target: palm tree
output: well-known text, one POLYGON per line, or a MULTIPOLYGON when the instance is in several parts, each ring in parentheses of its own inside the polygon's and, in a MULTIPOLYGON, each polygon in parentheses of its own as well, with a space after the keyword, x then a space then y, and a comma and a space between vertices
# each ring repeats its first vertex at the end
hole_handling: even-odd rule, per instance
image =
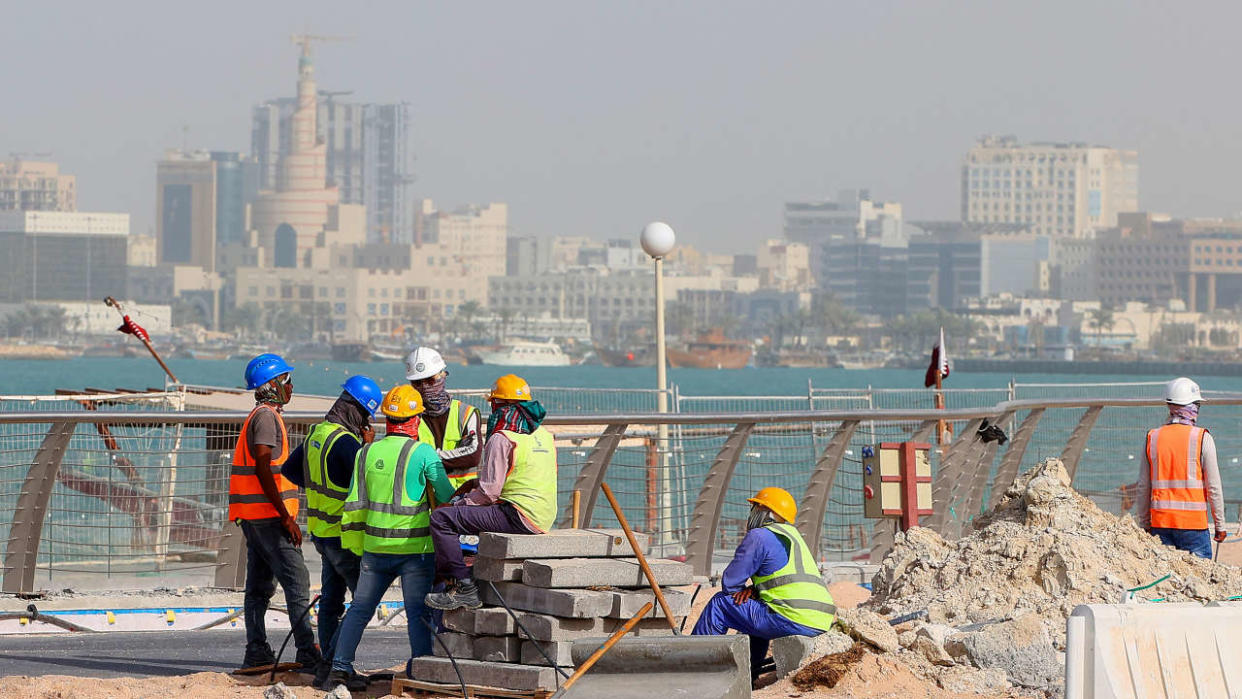
POLYGON ((460 304, 457 308, 457 314, 463 325, 467 327, 471 326, 475 318, 480 314, 483 309, 477 301, 470 300, 460 304))
POLYGON ((1088 325, 1096 331, 1096 347, 1100 346, 1101 342, 1101 336, 1104 331, 1111 331, 1115 325, 1114 313, 1111 308, 1103 307, 1089 310, 1089 318, 1088 325))

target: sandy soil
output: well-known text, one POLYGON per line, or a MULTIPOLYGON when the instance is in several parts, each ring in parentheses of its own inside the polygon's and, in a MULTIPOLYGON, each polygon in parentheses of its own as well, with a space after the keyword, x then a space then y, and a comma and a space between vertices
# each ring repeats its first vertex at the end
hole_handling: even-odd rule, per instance
MULTIPOLYGON (((105 679, 48 675, 35 678, 14 676, 0 678, 0 696, 9 699, 162 699, 172 697, 203 699, 262 699, 266 687, 265 678, 240 678, 220 673, 197 673, 189 675, 172 677, 127 678, 105 679)), ((310 687, 311 676, 294 673, 280 673, 277 679, 284 682, 300 699, 320 699, 325 693, 310 687)), ((389 697, 387 683, 376 683, 366 695, 355 693, 354 697, 389 697)))

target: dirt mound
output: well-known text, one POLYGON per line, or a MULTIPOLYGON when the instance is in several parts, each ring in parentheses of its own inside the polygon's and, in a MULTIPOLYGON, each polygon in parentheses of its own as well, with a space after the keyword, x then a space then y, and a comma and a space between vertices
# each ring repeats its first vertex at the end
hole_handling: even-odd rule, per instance
POLYGON ((1069 477, 1061 461, 1050 458, 1018 478, 995 508, 973 522, 974 531, 956 542, 947 542, 930 529, 916 528, 898 537, 873 582, 873 597, 862 606, 887 617, 926 610, 926 622, 901 634, 902 647, 917 650, 934 665, 1003 669, 1014 685, 1056 693, 1061 685, 1066 618, 1078 604, 1122 602, 1127 590, 1169 576, 1138 595, 1170 601, 1210 601, 1242 593, 1242 571, 1163 546, 1158 539, 1141 530, 1128 514, 1120 518, 1104 512, 1071 488, 1069 477))

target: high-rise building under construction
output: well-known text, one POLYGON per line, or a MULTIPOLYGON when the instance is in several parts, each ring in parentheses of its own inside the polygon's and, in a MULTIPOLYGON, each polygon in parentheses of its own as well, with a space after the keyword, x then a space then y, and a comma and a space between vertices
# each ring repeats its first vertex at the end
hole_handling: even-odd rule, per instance
MULTIPOLYGON (((340 93, 320 91, 317 96, 317 119, 319 135, 326 147, 326 171, 328 184, 339 189, 340 203, 366 206, 368 241, 412 243, 415 224, 409 186, 412 180, 407 149, 409 122, 408 104, 388 104, 355 103, 339 100, 340 93)), ((254 107, 252 123, 252 151, 259 160, 261 189, 276 189, 280 160, 291 152, 292 136, 291 119, 297 106, 296 98, 278 98, 254 107)))

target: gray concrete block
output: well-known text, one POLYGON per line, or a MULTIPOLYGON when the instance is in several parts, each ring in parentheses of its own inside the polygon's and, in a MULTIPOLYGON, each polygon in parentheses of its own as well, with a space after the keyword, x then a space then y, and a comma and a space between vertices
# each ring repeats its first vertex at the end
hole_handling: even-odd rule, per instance
POLYGON ((831 584, 835 582, 850 582, 860 585, 871 584, 873 578, 879 570, 880 565, 848 562, 824 563, 821 569, 826 583, 831 584))
MULTIPOLYGON (((523 563, 522 580, 524 584, 536 587, 557 588, 582 588, 598 586, 644 587, 649 584, 636 558, 615 558, 603 559, 571 558, 567 559, 530 559, 523 563)), ((663 587, 690 584, 694 578, 691 566, 682 562, 664 559, 649 559, 648 563, 657 583, 663 587)))
POLYGON ((475 610, 461 608, 444 612, 442 618, 443 626, 448 630, 466 634, 475 634, 475 628, 474 615, 475 610))
POLYGON ((443 620, 444 626, 452 631, 478 636, 497 636, 510 635, 514 633, 514 624, 512 618, 503 607, 484 607, 476 610, 461 608, 443 613, 443 620))
POLYGON ((497 662, 520 662, 520 640, 514 636, 479 636, 474 639, 473 643, 474 659, 482 661, 497 662))
POLYGON ((573 641, 544 642, 525 640, 521 641, 520 662, 527 665, 548 666, 548 659, 539 651, 540 647, 560 667, 572 667, 571 652, 573 641))
MULTIPOLYGON (((623 532, 618 529, 558 529, 539 535, 507 534, 488 532, 479 535, 478 556, 495 559, 509 559, 630 556, 634 554, 623 532)), ((649 535, 635 532, 635 537, 644 553, 649 545, 649 535)))
MULTIPOLYGON (((532 587, 523 583, 503 582, 494 584, 496 589, 510 607, 514 609, 574 618, 601 617, 610 612, 613 602, 609 593, 574 589, 553 589, 532 587)), ((492 584, 483 583, 479 586, 483 602, 488 605, 501 606, 501 599, 492 591, 492 584)))
POLYGON ((482 557, 476 557, 472 569, 474 578, 478 580, 488 580, 497 582, 506 581, 516 582, 521 580, 523 560, 497 559, 482 557))
POLYGON ((445 657, 449 654, 455 658, 474 658, 473 638, 466 634, 452 631, 437 633, 432 645, 433 656, 445 657))
MULTIPOLYGON (((609 635, 622 625, 622 620, 597 617, 593 618, 564 618, 550 615, 524 612, 518 615, 520 625, 517 633, 518 637, 541 641, 567 641, 595 635, 609 635)), ((673 633, 665 619, 645 618, 638 623, 632 632, 638 635, 665 635, 673 633)))
MULTIPOLYGON (((663 610, 650 590, 640 591, 607 592, 612 598, 612 608, 607 616, 611 618, 627 619, 638 613, 642 606, 649 601, 653 603, 653 610, 652 615, 659 618, 664 618, 663 610)), ((691 594, 679 590, 661 589, 674 617, 682 617, 688 615, 690 608, 691 594)))
MULTIPOLYGON (((506 663, 488 662, 472 660, 457 660, 457 665, 466 684, 503 688, 518 691, 529 691, 539 689, 556 689, 556 674, 553 668, 506 663)), ((411 673, 422 681, 456 685, 459 681, 450 659, 427 656, 411 659, 411 673)))
MULTIPOLYGON (((734 634, 725 636, 686 636, 663 638, 622 637, 587 673, 582 675, 571 691, 574 699, 649 699, 653 696, 672 697, 710 697, 722 699, 749 699, 751 692, 749 645, 747 636, 734 634)), ((573 644, 570 657, 578 667, 606 640, 602 637, 577 640, 573 644)))

